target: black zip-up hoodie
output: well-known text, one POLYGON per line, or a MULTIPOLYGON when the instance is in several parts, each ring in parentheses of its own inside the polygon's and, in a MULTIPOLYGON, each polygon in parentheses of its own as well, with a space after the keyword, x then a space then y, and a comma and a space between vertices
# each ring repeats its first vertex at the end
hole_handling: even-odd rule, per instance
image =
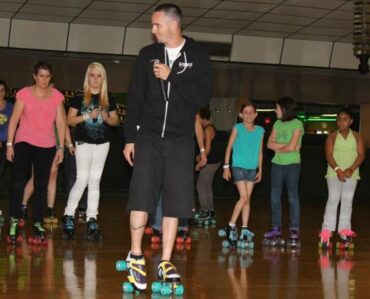
POLYGON ((191 38, 185 37, 186 41, 177 58, 172 65, 171 71, 166 81, 162 81, 154 76, 153 65, 155 62, 168 63, 168 59, 164 45, 157 43, 148 46, 141 49, 129 86, 127 103, 126 107, 125 140, 126 143, 134 143, 136 136, 138 127, 145 132, 151 132, 163 138, 173 138, 178 136, 193 135, 194 131, 194 127, 195 115, 199 107, 207 106, 210 102, 212 90, 211 81, 211 72, 209 58, 208 54, 202 49, 191 38))

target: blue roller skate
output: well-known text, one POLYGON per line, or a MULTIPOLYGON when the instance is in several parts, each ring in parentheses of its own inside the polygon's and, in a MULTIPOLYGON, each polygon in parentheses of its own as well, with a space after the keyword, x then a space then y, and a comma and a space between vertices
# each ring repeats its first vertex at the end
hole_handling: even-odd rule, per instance
POLYGON ((145 261, 144 257, 136 259, 131 257, 131 253, 130 251, 126 259, 127 260, 118 260, 116 263, 116 270, 120 272, 125 271, 129 272, 127 277, 128 281, 123 283, 122 288, 124 293, 132 293, 134 292, 139 293, 146 290, 147 286, 146 277, 145 261))
POLYGON ((237 242, 237 247, 243 249, 253 249, 254 247, 253 236, 254 238, 254 233, 250 231, 247 227, 242 227, 240 234, 239 240, 237 242))
POLYGON ((95 218, 90 218, 86 225, 86 233, 85 238, 86 240, 95 241, 101 241, 102 239, 102 238, 97 221, 95 218))
POLYGON ((281 228, 279 227, 274 227, 264 234, 263 239, 263 245, 266 246, 284 246, 285 244, 285 242, 282 236, 281 228))
POLYGON ((225 248, 236 247, 238 239, 238 235, 236 226, 225 225, 227 226, 223 229, 219 230, 218 235, 221 237, 226 237, 226 241, 225 239, 222 243, 222 247, 225 248))
POLYGON ((162 261, 158 267, 158 277, 159 281, 153 282, 151 287, 152 289, 152 293, 159 293, 163 296, 168 296, 172 294, 176 296, 182 296, 184 292, 184 286, 180 282, 181 278, 177 271, 175 267, 171 262, 167 261, 162 261))
POLYGON ((63 237, 69 240, 70 240, 74 239, 75 235, 75 230, 74 217, 72 216, 66 215, 63 217, 62 226, 64 233, 63 237))

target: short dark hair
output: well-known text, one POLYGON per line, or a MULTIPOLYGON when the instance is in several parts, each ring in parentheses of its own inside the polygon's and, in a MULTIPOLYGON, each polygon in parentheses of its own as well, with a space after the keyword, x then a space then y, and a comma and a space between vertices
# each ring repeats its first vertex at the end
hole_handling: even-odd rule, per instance
POLYGON ((257 112, 257 108, 256 107, 253 103, 249 102, 245 102, 247 103, 243 103, 240 108, 239 113, 243 113, 243 111, 245 108, 249 106, 253 108, 255 112, 257 112))
POLYGON ((170 16, 177 20, 180 25, 181 23, 182 15, 182 11, 179 6, 176 5, 171 3, 165 3, 157 6, 154 10, 154 12, 158 12, 163 11, 165 14, 170 16))
POLYGON ((340 113, 341 114, 345 114, 348 115, 352 120, 353 118, 353 113, 351 109, 349 108, 351 107, 345 106, 343 107, 342 107, 338 110, 337 115, 338 117, 340 113))
POLYGON ((5 81, 0 79, 0 87, 1 85, 4 86, 5 90, 6 95, 8 93, 8 89, 7 85, 5 81))
POLYGON ((39 61, 34 65, 33 70, 33 74, 36 75, 37 75, 40 69, 46 70, 50 72, 51 76, 53 74, 51 65, 48 62, 44 61, 39 61))
POLYGON ((281 109, 282 115, 281 121, 288 121, 292 120, 297 117, 298 112, 298 108, 296 103, 294 99, 290 97, 281 97, 277 102, 281 109))
POLYGON ((207 107, 202 107, 200 108, 199 109, 199 115, 201 119, 210 120, 211 116, 211 112, 209 108, 207 107))

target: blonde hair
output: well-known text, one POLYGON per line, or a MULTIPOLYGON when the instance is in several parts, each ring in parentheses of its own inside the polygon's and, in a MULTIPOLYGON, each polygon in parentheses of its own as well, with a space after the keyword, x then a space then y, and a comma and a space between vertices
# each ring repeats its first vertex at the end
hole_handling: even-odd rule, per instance
POLYGON ((104 67, 101 63, 97 62, 93 62, 88 65, 88 67, 85 75, 84 86, 84 103, 86 107, 90 104, 91 100, 92 93, 91 92, 88 79, 91 69, 95 69, 96 70, 102 75, 103 79, 101 87, 99 93, 99 104, 102 109, 109 107, 109 103, 107 85, 107 78, 106 71, 104 67))

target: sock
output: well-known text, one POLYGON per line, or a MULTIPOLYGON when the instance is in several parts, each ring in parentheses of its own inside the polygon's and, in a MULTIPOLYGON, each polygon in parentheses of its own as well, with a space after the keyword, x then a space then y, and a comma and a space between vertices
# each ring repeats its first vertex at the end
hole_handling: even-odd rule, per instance
POLYGON ((236 225, 231 223, 230 221, 229 224, 230 227, 235 227, 236 225))
POLYGON ((133 255, 131 252, 130 254, 130 258, 138 260, 139 259, 143 259, 143 255, 142 254, 140 255, 133 255))

